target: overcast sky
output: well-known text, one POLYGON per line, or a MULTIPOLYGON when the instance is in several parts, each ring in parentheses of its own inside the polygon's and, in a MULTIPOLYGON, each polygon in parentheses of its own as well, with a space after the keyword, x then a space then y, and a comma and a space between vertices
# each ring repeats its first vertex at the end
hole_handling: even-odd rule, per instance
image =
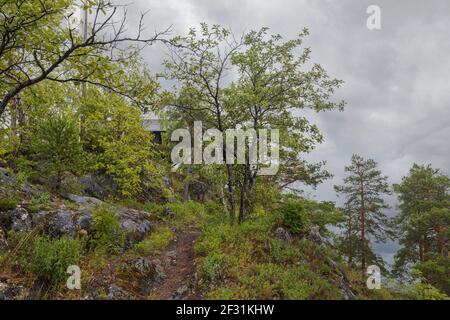
MULTIPOLYGON (((237 34, 265 26, 287 38, 295 37, 303 27, 308 27, 311 33, 305 44, 312 48, 312 60, 321 64, 332 76, 342 79, 345 83, 335 96, 336 101, 343 99, 348 103, 344 112, 308 113, 311 120, 317 124, 325 136, 325 141, 308 158, 312 161, 327 160, 327 167, 335 176, 310 194, 318 199, 337 201, 332 185, 341 183, 344 173, 344 168, 353 153, 375 159, 383 173, 389 176, 390 183, 396 183, 406 174, 413 163, 425 164, 429 163, 449 174, 450 163, 450 1, 388 0, 279 0, 275 1, 259 0, 136 0, 132 2, 125 0, 130 6, 130 14, 150 10, 146 19, 148 30, 161 29, 173 24, 175 34, 184 34, 189 27, 198 26, 200 22, 218 24, 232 29, 237 34), (366 26, 367 15, 366 10, 371 3, 381 7, 381 30, 368 30, 366 26)), ((160 71, 163 53, 156 48, 143 51, 145 60, 155 72, 160 71)), ((392 244, 377 246, 377 250, 390 262, 395 248, 392 244)), ((395 209, 395 199, 391 198, 390 202, 395 209)))

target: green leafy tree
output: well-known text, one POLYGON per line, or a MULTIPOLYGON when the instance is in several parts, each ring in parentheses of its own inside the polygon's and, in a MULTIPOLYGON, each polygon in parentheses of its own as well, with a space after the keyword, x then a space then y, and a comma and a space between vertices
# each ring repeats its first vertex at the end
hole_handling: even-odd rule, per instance
POLYGON ((421 271, 422 276, 429 281, 432 285, 449 293, 450 287, 448 282, 449 268, 448 246, 450 234, 450 195, 449 191, 450 183, 450 178, 441 173, 439 169, 435 169, 428 165, 427 166, 414 164, 407 176, 403 177, 402 182, 394 185, 394 190, 398 195, 400 203, 400 213, 394 221, 396 226, 400 243, 403 246, 396 255, 395 271, 399 274, 405 273, 412 266, 421 271))
POLYGON ((165 31, 145 38, 143 30, 143 14, 141 16, 136 35, 126 35, 126 14, 120 16, 118 6, 104 0, 86 0, 82 1, 66 0, 4 0, 0 5, 0 74, 0 117, 4 114, 9 103, 26 89, 44 81, 88 83, 107 89, 145 105, 145 101, 139 100, 132 94, 138 82, 122 77, 125 73, 116 68, 105 68, 103 62, 108 61, 126 64, 130 57, 120 44, 130 43, 140 45, 147 45, 159 40, 165 31), (78 10, 89 10, 91 20, 86 30, 86 34, 82 34, 83 22, 74 13, 78 10))
POLYGON ((387 177, 382 175, 381 171, 377 169, 377 163, 371 159, 365 159, 357 155, 353 155, 351 161, 351 165, 345 167, 345 171, 349 174, 344 178, 344 185, 334 187, 337 193, 345 196, 345 204, 344 206, 348 221, 347 237, 348 241, 354 241, 356 231, 359 235, 358 240, 359 244, 355 255, 349 257, 358 256, 362 272, 365 275, 367 263, 378 261, 370 248, 370 242, 372 238, 379 243, 393 237, 392 231, 389 227, 389 218, 383 213, 383 209, 390 208, 382 196, 391 194, 387 181, 387 177))
POLYGON ((129 104, 122 97, 106 92, 102 92, 92 87, 84 101, 84 110, 85 132, 84 147, 94 159, 95 170, 100 173, 105 173, 111 176, 116 182, 119 188, 117 196, 126 198, 135 197, 140 197, 145 188, 153 187, 158 188, 162 185, 161 170, 158 170, 155 160, 157 153, 152 134, 143 127, 141 110, 129 104))
MULTIPOLYGON (((321 169, 321 165, 310 165, 300 158, 300 153, 310 152, 322 139, 319 130, 305 118, 297 115, 300 109, 309 108, 319 111, 343 108, 344 102, 337 103, 330 101, 334 90, 342 84, 340 80, 330 78, 322 67, 316 64, 308 69, 310 50, 302 47, 303 39, 307 34, 306 29, 294 40, 284 41, 280 35, 270 35, 267 28, 248 33, 237 39, 230 31, 217 25, 211 26, 202 23, 200 30, 191 29, 187 36, 173 39, 172 56, 166 63, 168 77, 178 81, 174 96, 168 103, 178 114, 179 118, 188 119, 191 123, 195 120, 202 120, 204 125, 216 128, 222 132, 240 125, 242 129, 252 128, 256 130, 262 128, 280 130, 282 168, 274 181, 281 187, 288 187, 300 181, 310 184, 318 183, 330 175, 321 169), (231 82, 227 76, 232 73, 237 74, 237 80, 231 82)), ((227 164, 222 167, 226 170, 230 221, 234 222, 237 208, 239 208, 239 222, 243 221, 251 206, 257 181, 262 182, 257 176, 258 167, 251 166, 247 156, 247 163, 242 165, 227 164)), ((225 144, 223 150, 225 159, 225 144)))

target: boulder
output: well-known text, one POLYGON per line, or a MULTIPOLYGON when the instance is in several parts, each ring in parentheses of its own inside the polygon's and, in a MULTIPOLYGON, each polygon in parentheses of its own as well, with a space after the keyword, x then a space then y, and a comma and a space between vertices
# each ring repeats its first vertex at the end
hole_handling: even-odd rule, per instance
POLYGON ((47 226, 47 233, 52 237, 59 237, 63 236, 74 237, 76 234, 76 228, 73 219, 72 212, 64 208, 60 208, 48 219, 47 226))
POLYGON ((80 179, 80 183, 83 190, 87 195, 100 199, 105 200, 109 196, 118 190, 117 184, 112 177, 105 175, 86 175, 80 179))
POLYGON ((313 226, 315 227, 312 227, 309 233, 308 238, 312 241, 318 243, 316 244, 325 245, 331 245, 330 241, 325 237, 321 235, 320 231, 318 226, 313 226))
POLYGON ((32 227, 32 217, 28 212, 26 209, 19 207, 9 212, 11 224, 8 229, 10 229, 17 232, 26 232, 31 231, 32 227))
POLYGON ((64 197, 65 198, 71 201, 83 206, 90 207, 99 205, 103 203, 103 201, 93 197, 83 196, 72 194, 65 194, 64 197))
POLYGON ((24 299, 27 295, 26 291, 22 285, 15 284, 11 284, 0 282, 0 300, 19 300, 24 299))
POLYGON ((76 214, 75 219, 75 224, 76 228, 78 231, 83 230, 87 231, 89 233, 91 230, 92 225, 93 221, 92 213, 88 211, 81 211, 76 214))
POLYGON ((168 217, 172 217, 176 214, 175 213, 170 207, 164 207, 161 213, 162 216, 168 217))
POLYGON ((8 184, 12 184, 16 182, 16 178, 14 174, 11 171, 11 170, 1 167, 0 168, 0 186, 6 185, 8 184))
POLYGON ((165 276, 162 265, 160 260, 156 259, 152 260, 142 257, 139 257, 127 262, 126 267, 131 275, 132 275, 132 279, 138 282, 138 285, 142 294, 146 295, 150 295, 155 287, 156 286, 161 283, 165 276))
POLYGON ((145 236, 153 230, 153 226, 149 219, 151 216, 148 212, 131 209, 124 209, 119 215, 119 220, 121 228, 123 229, 126 235, 126 241, 127 245, 141 241, 145 236))
POLYGON ((34 228, 40 226, 44 226, 49 215, 49 212, 44 210, 42 210, 35 213, 31 214, 32 218, 32 227, 34 228))
POLYGON ((278 227, 273 233, 273 235, 274 237, 279 239, 283 241, 290 242, 292 241, 292 238, 289 232, 290 231, 288 231, 282 227, 278 227))
POLYGON ((130 295, 123 289, 117 285, 115 284, 113 284, 108 287, 108 299, 111 300, 126 300, 130 299, 130 295))

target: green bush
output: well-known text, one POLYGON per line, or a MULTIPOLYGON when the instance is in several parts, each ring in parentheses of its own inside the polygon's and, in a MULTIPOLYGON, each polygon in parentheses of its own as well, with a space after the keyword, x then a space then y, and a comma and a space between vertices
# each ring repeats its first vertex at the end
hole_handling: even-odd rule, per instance
POLYGON ((68 114, 61 115, 59 114, 50 114, 33 128, 31 143, 31 147, 34 157, 34 161, 39 164, 39 170, 51 181, 55 179, 57 188, 60 187, 65 173, 69 172, 76 175, 82 171, 85 158, 81 142, 79 138, 79 125, 76 118, 68 114))
POLYGON ((269 249, 270 247, 269 255, 270 261, 275 263, 284 264, 288 264, 297 262, 300 258, 300 252, 297 247, 278 239, 271 239, 269 243, 269 249))
POLYGON ((44 191, 39 193, 32 197, 30 206, 27 208, 29 212, 34 213, 45 208, 45 206, 50 200, 50 195, 48 192, 44 191))
POLYGON ((135 245, 134 248, 138 253, 143 254, 148 254, 158 252, 167 247, 173 239, 174 235, 173 231, 169 228, 165 227, 159 227, 154 231, 146 238, 140 242, 135 245))
POLYGON ((1 198, 0 201, 0 211, 5 211, 15 209, 18 203, 17 199, 15 198, 1 198))
POLYGON ((103 205, 93 209, 93 219, 92 228, 93 234, 89 242, 90 246, 95 249, 104 251, 108 253, 115 254, 119 253, 125 242, 125 235, 122 229, 121 229, 117 214, 111 206, 103 205))
POLYGON ((9 236, 16 245, 17 255, 17 264, 24 269, 32 272, 48 282, 53 286, 63 283, 68 277, 66 271, 69 265, 78 265, 82 250, 82 243, 77 239, 73 239, 66 237, 62 237, 58 239, 53 239, 47 236, 36 236, 28 238, 28 234, 16 233, 10 233, 9 236))
POLYGON ((212 252, 205 257, 203 264, 203 270, 202 274, 203 278, 210 281, 214 281, 218 279, 220 277, 222 268, 223 256, 223 255, 216 252, 212 252))
POLYGON ((281 214, 283 223, 286 228, 293 233, 297 233, 295 234, 306 232, 310 227, 311 223, 305 208, 301 202, 297 201, 289 201, 283 205, 279 210, 281 214))

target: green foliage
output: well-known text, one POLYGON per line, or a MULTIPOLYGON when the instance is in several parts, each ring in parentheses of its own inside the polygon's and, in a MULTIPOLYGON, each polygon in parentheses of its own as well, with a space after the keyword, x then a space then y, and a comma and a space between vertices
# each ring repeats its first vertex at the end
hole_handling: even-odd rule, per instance
POLYGON ((346 222, 341 226, 345 231, 344 237, 341 240, 341 246, 343 253, 347 255, 349 261, 355 260, 361 263, 361 272, 365 273, 366 266, 371 263, 379 265, 382 261, 378 257, 373 251, 370 245, 372 241, 382 242, 388 239, 393 239, 394 235, 393 231, 390 227, 390 221, 384 210, 389 208, 389 206, 384 198, 385 195, 390 195, 391 191, 387 182, 387 176, 383 176, 381 171, 377 167, 377 163, 372 159, 366 159, 356 154, 351 157, 351 164, 345 167, 345 171, 347 175, 344 179, 344 184, 334 186, 338 196, 345 196, 344 206, 342 210, 346 218, 346 222))
POLYGON ((44 191, 40 192, 32 197, 31 202, 27 209, 28 209, 29 212, 34 213, 35 213, 45 208, 45 206, 50 200, 50 195, 48 192, 44 191))
POLYGON ((335 285, 329 278, 330 270, 323 267, 326 263, 324 259, 330 254, 305 239, 303 243, 288 243, 272 237, 271 232, 279 223, 279 218, 275 215, 265 214, 253 215, 246 221, 239 225, 228 225, 223 213, 216 213, 206 217, 202 227, 203 233, 194 248, 198 259, 198 271, 201 277, 202 290, 207 298, 218 299, 312 299, 316 298, 329 299, 341 298, 335 285))
POLYGON ((123 230, 121 229, 117 214, 112 206, 102 205, 94 209, 93 214, 93 220, 92 227, 93 235, 89 242, 90 246, 97 250, 103 251, 112 254, 117 254, 124 245, 125 237, 123 230))
POLYGON ((439 290, 440 290, 450 296, 450 257, 446 256, 441 256, 438 254, 430 254, 427 256, 427 260, 417 263, 414 267, 415 270, 419 271, 422 278, 426 279, 426 282, 439 290))
POLYGON ((16 244, 17 260, 17 264, 24 269, 32 272, 48 282, 54 287, 64 282, 68 277, 66 272, 68 266, 78 264, 82 251, 82 243, 77 239, 71 239, 67 237, 63 237, 58 239, 52 239, 47 236, 35 236, 29 237, 25 234, 10 232, 9 236, 12 242, 16 244))
POLYGON ((170 203, 162 205, 155 204, 153 203, 145 205, 144 208, 146 211, 158 214, 161 218, 166 219, 178 227, 184 227, 195 226, 199 224, 205 217, 207 212, 203 204, 197 202, 191 201, 181 202, 170 203))
POLYGON ((394 271, 401 276, 408 272, 407 267, 417 265, 416 269, 422 271, 422 276, 432 285, 448 294, 450 293, 449 272, 448 241, 450 233, 450 178, 446 175, 428 165, 427 166, 414 164, 410 170, 407 176, 403 177, 401 183, 394 185, 394 190, 399 196, 401 213, 393 220, 399 235, 399 242, 403 247, 396 253, 394 271))
POLYGON ((283 223, 286 228, 293 233, 298 234, 307 232, 311 225, 311 222, 307 213, 305 207, 302 202, 296 201, 288 201, 287 203, 283 204, 279 210, 280 214, 281 214, 283 223))
POLYGON ((109 94, 102 93, 92 89, 82 108, 85 119, 85 147, 94 156, 96 169, 105 172, 113 177, 119 188, 117 196, 124 198, 138 197, 147 187, 158 187, 162 184, 160 175, 152 159, 156 157, 156 153, 151 133, 145 130, 142 125, 141 112, 136 108, 131 106, 122 98, 109 94))
POLYGON ((423 300, 450 300, 450 297, 443 293, 433 286, 425 281, 420 281, 418 282, 413 284, 408 288, 414 299, 423 300))
POLYGON ((270 239, 269 246, 269 257, 271 262, 278 264, 293 264, 299 261, 301 254, 298 248, 278 239, 270 239))
POLYGON ((57 187, 60 187, 64 173, 69 172, 75 174, 79 174, 82 170, 84 155, 79 136, 79 125, 73 116, 69 114, 50 114, 44 119, 34 128, 31 143, 31 148, 34 154, 34 160, 40 164, 41 171, 45 174, 48 179, 55 178, 57 182, 57 187))
POLYGON ((214 281, 218 279, 219 279, 221 272, 222 267, 223 255, 219 253, 213 251, 205 257, 203 264, 202 273, 203 278, 207 280, 208 281, 214 281))
POLYGON ((172 240, 174 236, 173 232, 170 228, 159 226, 148 236, 143 240, 134 246, 134 250, 140 254, 146 255, 160 252, 168 246, 172 240))
POLYGON ((8 198, 4 197, 0 199, 0 211, 6 211, 14 209, 17 207, 18 202, 17 198, 8 198))
MULTIPOLYGON (((284 40, 280 34, 270 34, 268 27, 246 33, 240 41, 234 38, 231 31, 218 25, 210 26, 203 22, 199 29, 192 28, 186 36, 179 36, 172 39, 174 54, 172 59, 165 62, 167 77, 179 82, 178 90, 166 100, 173 118, 184 123, 199 119, 224 132, 242 123, 244 129, 250 128, 280 129, 280 157, 278 174, 271 179, 273 184, 291 188, 298 182, 316 185, 331 175, 322 168, 324 163, 312 164, 299 160, 299 153, 307 153, 324 140, 317 126, 310 123, 306 117, 296 116, 298 109, 310 108, 316 111, 343 109, 344 102, 331 102, 334 90, 342 84, 341 80, 331 78, 319 64, 309 64, 311 50, 303 46, 304 38, 309 34, 305 28, 295 39, 284 40), (236 73, 236 80, 232 82, 225 80, 228 72, 236 73)), ((231 223, 235 215, 234 198, 241 199, 239 205, 243 214, 239 217, 242 221, 246 214, 251 212, 255 201, 261 201, 264 207, 270 205, 256 193, 257 185, 262 182, 250 168, 249 163, 232 166, 218 165, 215 176, 224 176, 228 184, 235 188, 228 198, 228 206, 231 223)), ((267 196, 269 200, 278 196, 280 190, 275 187, 267 196)))

